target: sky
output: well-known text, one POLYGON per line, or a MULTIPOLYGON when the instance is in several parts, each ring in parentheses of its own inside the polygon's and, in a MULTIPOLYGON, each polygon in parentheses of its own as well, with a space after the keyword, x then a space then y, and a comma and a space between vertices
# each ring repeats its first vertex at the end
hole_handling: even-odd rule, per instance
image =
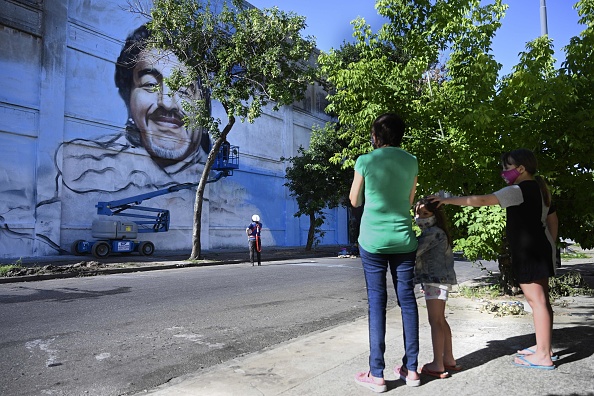
MULTIPOLYGON (((375 11, 375 0, 247 0, 253 5, 259 8, 269 8, 275 6, 284 11, 291 11, 306 17, 307 27, 303 34, 315 36, 318 49, 327 51, 331 48, 339 48, 344 40, 352 41, 352 30, 350 22, 361 15, 376 32, 384 21, 375 11)), ((541 9, 541 0, 503 0, 509 7, 493 42, 493 51, 496 61, 503 64, 502 75, 511 72, 512 67, 518 63, 519 53, 525 50, 525 44, 541 35, 540 15, 541 9)), ((568 44, 571 37, 579 35, 584 27, 578 23, 577 11, 573 7, 577 0, 546 0, 548 34, 553 39, 557 68, 565 58, 562 48, 568 44)))

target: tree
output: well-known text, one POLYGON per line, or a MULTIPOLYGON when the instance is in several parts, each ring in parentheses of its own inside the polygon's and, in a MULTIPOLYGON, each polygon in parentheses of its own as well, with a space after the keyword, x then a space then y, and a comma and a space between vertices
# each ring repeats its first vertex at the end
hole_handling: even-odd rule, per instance
MULTIPOLYGON (((500 66, 490 52, 491 42, 507 7, 500 1, 482 6, 479 0, 434 1, 380 0, 376 3, 377 12, 390 20, 375 34, 361 19, 355 25, 356 46, 361 57, 345 64, 344 58, 335 52, 322 55, 319 61, 323 72, 336 88, 336 93, 329 98, 330 107, 341 123, 350 126, 343 136, 351 144, 335 158, 346 158, 351 166, 356 156, 371 150, 368 141, 370 123, 377 114, 386 111, 396 111, 404 116, 410 128, 402 146, 420 159, 418 195, 446 191, 458 195, 490 193, 502 187, 498 162, 500 153, 523 146, 535 151, 540 163, 540 172, 551 184, 554 200, 558 204, 561 233, 587 247, 594 246, 594 208, 592 204, 594 154, 591 149, 594 73, 593 41, 594 1, 584 0, 576 2, 576 8, 586 29, 565 48, 567 59, 559 70, 555 70, 551 40, 547 36, 530 41, 511 75, 499 77, 500 66), (392 61, 377 48, 396 47, 405 55, 400 63, 392 61), (439 67, 439 53, 445 57, 444 68, 439 67)), ((503 213, 499 207, 476 209, 447 207, 456 226, 457 245, 473 258, 499 258, 503 273, 509 268, 503 229, 503 213)))
POLYGON ((594 110, 594 60, 593 56, 594 32, 594 0, 584 0, 576 3, 576 9, 585 28, 579 36, 573 37, 565 48, 566 58, 559 69, 554 69, 553 42, 549 37, 542 37, 528 43, 512 73, 504 77, 496 103, 502 115, 502 143, 507 147, 527 147, 536 152, 540 165, 540 174, 549 182, 558 211, 561 236, 577 241, 584 248, 594 248, 594 209, 591 204, 594 194, 594 154, 591 149, 594 124, 592 117, 594 110))
POLYGON ((286 170, 286 177, 287 181, 284 185, 288 187, 292 195, 296 199, 299 210, 294 214, 295 218, 304 215, 309 217, 309 229, 305 250, 311 250, 317 238, 324 237, 321 228, 325 220, 324 211, 325 207, 331 209, 346 203, 349 189, 349 181, 352 177, 352 171, 345 169, 339 164, 332 164, 329 159, 342 150, 344 143, 338 137, 339 126, 329 122, 324 128, 313 128, 309 147, 305 149, 301 146, 298 151, 298 156, 286 159, 292 164, 286 170))
POLYGON ((355 46, 359 56, 349 63, 339 51, 322 54, 319 59, 322 72, 337 92, 329 97, 329 110, 335 113, 344 128, 341 137, 349 142, 348 147, 335 156, 335 160, 346 158, 345 164, 352 167, 357 156, 370 151, 369 128, 374 118, 386 110, 402 114, 409 127, 402 146, 419 158, 419 179, 418 194, 423 195, 443 190, 456 194, 483 192, 495 187, 500 180, 495 171, 501 146, 497 138, 496 113, 492 106, 500 66, 489 53, 492 39, 506 8, 499 0, 482 7, 480 0, 433 1, 381 0, 376 3, 377 12, 389 20, 377 33, 373 33, 363 19, 357 20, 354 25, 355 46), (387 49, 400 55, 394 58, 387 49), (448 55, 444 63, 441 57, 448 55))
MULTIPOLYGON (((349 147, 339 155, 349 158, 353 165, 356 156, 370 151, 369 126, 378 114, 388 110, 402 114, 409 127, 402 147, 419 157, 419 177, 418 196, 445 190, 455 195, 490 192, 501 182, 495 170, 501 148, 495 123, 497 112, 493 106, 500 66, 489 52, 492 40, 507 7, 498 1, 482 6, 479 0, 434 1, 380 0, 375 4, 379 14, 390 20, 376 34, 360 19, 355 24, 356 45, 362 58, 343 66, 341 57, 334 53, 321 56, 319 62, 323 71, 336 86, 337 94, 329 98, 331 110, 337 114, 340 122, 352 126, 344 138, 350 140, 349 147), (396 60, 386 55, 382 48, 396 48, 401 55, 396 60)), ((460 247, 471 257, 502 258, 503 224, 500 220, 477 234, 475 225, 503 216, 497 208, 486 208, 476 214, 464 209, 447 208, 460 231, 454 234, 460 247)))
MULTIPOLYGON (((577 241, 585 248, 594 248, 594 208, 592 204, 594 197, 594 153, 592 149, 592 136, 594 136, 594 95, 594 1, 590 0, 577 1, 575 7, 580 17, 579 22, 585 27, 581 34, 571 39, 569 45, 565 47, 566 59, 559 71, 558 79, 564 84, 563 97, 557 99, 561 111, 551 107, 551 114, 556 114, 554 128, 549 129, 547 139, 556 144, 548 150, 547 160, 559 166, 550 167, 549 180, 555 176, 553 186, 558 203, 560 226, 564 237, 577 241)), ((550 87, 555 91, 557 86, 550 87)))
POLYGON ((177 73, 165 82, 173 89, 190 86, 198 79, 209 92, 211 99, 221 103, 228 119, 222 120, 210 115, 210 100, 198 100, 184 103, 191 115, 185 122, 189 124, 208 128, 214 140, 198 185, 195 203, 191 259, 199 259, 201 252, 200 236, 203 196, 210 171, 221 146, 226 140, 237 118, 251 123, 262 114, 262 107, 270 103, 275 111, 302 98, 308 84, 313 80, 314 70, 310 63, 316 43, 309 37, 303 38, 300 33, 305 27, 305 18, 292 13, 284 13, 277 8, 258 10, 239 0, 222 0, 222 7, 219 1, 183 0, 155 0, 150 15, 148 26, 152 33, 150 44, 162 50, 171 51, 189 69, 188 73, 177 73))

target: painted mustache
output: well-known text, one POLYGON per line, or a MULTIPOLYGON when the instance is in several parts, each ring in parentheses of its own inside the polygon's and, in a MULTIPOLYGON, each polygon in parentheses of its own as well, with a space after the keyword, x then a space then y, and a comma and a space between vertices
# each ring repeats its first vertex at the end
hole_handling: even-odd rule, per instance
POLYGON ((152 113, 148 117, 151 121, 159 123, 163 123, 172 124, 179 127, 183 127, 184 123, 181 116, 178 111, 169 111, 159 107, 152 113))

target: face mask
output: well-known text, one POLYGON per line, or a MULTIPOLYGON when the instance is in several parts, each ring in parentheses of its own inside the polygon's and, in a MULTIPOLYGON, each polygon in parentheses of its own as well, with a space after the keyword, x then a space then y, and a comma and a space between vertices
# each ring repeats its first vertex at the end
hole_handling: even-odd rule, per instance
POLYGON ((506 170, 501 172, 501 177, 505 180, 508 185, 512 185, 520 175, 520 173, 517 168, 512 168, 514 169, 506 170))
POLYGON ((415 221, 418 226, 422 229, 428 228, 431 227, 435 225, 437 221, 435 216, 429 216, 431 217, 423 218, 415 217, 415 221))

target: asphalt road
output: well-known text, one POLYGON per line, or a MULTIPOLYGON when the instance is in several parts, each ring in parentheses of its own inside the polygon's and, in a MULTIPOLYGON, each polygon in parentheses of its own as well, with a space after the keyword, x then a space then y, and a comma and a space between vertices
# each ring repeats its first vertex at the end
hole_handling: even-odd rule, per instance
MULTIPOLYGON (((365 286, 359 258, 318 258, 267 262, 261 267, 240 264, 192 268, 0 285, 0 395, 118 395, 134 393, 153 388, 171 379, 318 330, 349 322, 366 314, 365 286)), ((457 262, 456 268, 460 282, 477 276, 479 271, 469 263, 457 262)))

